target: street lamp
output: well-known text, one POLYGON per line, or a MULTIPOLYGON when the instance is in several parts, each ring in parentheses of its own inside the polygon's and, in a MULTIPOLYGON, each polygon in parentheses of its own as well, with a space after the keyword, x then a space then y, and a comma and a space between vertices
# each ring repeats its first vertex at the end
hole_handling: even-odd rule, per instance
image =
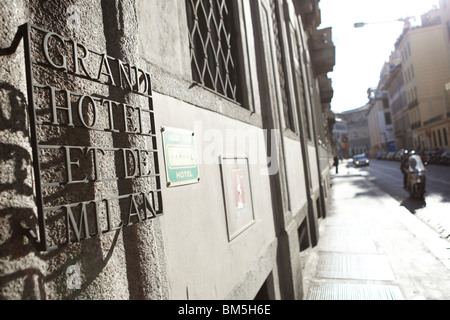
POLYGON ((356 22, 358 23, 354 23, 354 28, 360 28, 364 27, 367 23, 363 22, 356 22))
POLYGON ((413 16, 408 16, 408 17, 396 19, 394 20, 381 21, 375 22, 358 22, 354 23, 354 28, 361 28, 365 26, 365 25, 372 24, 386 23, 393 22, 404 22, 406 28, 410 26, 410 22, 409 21, 410 19, 414 19, 415 21, 415 17, 413 16))

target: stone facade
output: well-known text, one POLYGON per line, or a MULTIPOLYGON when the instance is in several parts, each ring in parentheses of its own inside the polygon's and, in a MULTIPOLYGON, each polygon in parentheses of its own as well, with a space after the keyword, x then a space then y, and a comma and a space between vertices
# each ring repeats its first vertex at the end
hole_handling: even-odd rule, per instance
POLYGON ((326 214, 330 182, 329 140, 320 125, 329 122, 330 83, 318 84, 334 64, 334 48, 331 43, 317 51, 318 1, 250 0, 220 1, 212 9, 207 1, 181 0, 156 1, 130 0, 23 1, 6 0, 0 3, 1 30, 0 47, 0 297, 4 299, 153 299, 299 299, 303 298, 302 275, 302 258, 309 248, 318 243, 318 224, 326 214))

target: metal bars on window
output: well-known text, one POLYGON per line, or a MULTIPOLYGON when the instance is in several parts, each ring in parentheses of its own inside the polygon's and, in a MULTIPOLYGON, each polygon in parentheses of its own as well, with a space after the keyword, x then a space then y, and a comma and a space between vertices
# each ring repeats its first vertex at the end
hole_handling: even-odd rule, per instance
POLYGON ((272 0, 270 3, 272 18, 273 21, 274 39, 276 47, 276 54, 279 77, 281 92, 281 99, 282 97, 284 115, 286 127, 287 127, 294 131, 298 131, 296 129, 293 111, 293 104, 291 100, 291 95, 288 86, 286 72, 286 65, 283 60, 284 54, 282 46, 283 42, 280 30, 281 24, 279 13, 276 11, 279 9, 275 1, 272 0))
POLYGON ((191 63, 194 80, 211 89, 235 101, 239 101, 238 92, 237 62, 234 54, 236 37, 232 1, 220 0, 186 0, 187 14, 189 30, 190 50, 191 63))

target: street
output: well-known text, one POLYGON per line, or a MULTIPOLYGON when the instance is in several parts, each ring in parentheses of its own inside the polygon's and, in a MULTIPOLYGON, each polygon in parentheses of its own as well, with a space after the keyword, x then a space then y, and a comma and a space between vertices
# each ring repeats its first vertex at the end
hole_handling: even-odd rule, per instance
POLYGON ((450 166, 436 165, 428 165, 426 175, 427 180, 426 185, 426 192, 424 201, 412 198, 407 191, 402 188, 402 181, 403 177, 400 170, 400 162, 396 161, 380 160, 372 159, 369 166, 355 168, 351 162, 342 164, 340 174, 357 174, 366 175, 368 180, 372 182, 396 200, 398 201, 399 205, 404 207, 438 233, 443 238, 450 240, 450 166))
POLYGON ((305 266, 303 271, 305 299, 311 300, 450 300, 450 224, 447 216, 450 212, 449 184, 445 179, 450 171, 450 167, 428 166, 428 180, 426 198, 421 201, 410 198, 409 194, 402 188, 403 181, 399 162, 378 160, 372 160, 369 166, 357 168, 346 160, 340 163, 338 174, 332 173, 332 194, 326 218, 320 224, 320 243, 305 254, 305 266))

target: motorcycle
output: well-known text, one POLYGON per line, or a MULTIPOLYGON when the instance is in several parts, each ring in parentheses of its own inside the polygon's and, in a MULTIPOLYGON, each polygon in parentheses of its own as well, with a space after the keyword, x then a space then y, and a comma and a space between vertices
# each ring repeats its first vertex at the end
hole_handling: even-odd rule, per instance
POLYGON ((424 197, 426 181, 426 176, 425 174, 426 170, 420 156, 416 155, 411 155, 408 160, 409 164, 409 168, 407 181, 407 185, 406 190, 410 193, 412 197, 419 199, 423 199, 424 197))

